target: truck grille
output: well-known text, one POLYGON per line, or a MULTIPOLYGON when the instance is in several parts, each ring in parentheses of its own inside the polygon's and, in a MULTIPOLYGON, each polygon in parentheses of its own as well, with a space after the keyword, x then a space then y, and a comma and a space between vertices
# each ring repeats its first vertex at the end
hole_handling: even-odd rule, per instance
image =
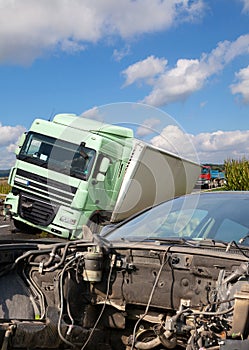
POLYGON ((45 226, 49 225, 53 220, 56 214, 58 209, 58 205, 53 205, 52 203, 48 201, 42 200, 38 197, 30 196, 21 192, 20 194, 19 209, 19 215, 24 219, 34 224, 45 226))
POLYGON ((14 186, 12 191, 19 193, 20 197, 18 212, 20 216, 24 219, 32 223, 44 226, 49 225, 53 220, 57 212, 60 205, 70 206, 77 190, 77 188, 54 180, 48 179, 37 174, 34 174, 18 168, 14 181, 14 186))

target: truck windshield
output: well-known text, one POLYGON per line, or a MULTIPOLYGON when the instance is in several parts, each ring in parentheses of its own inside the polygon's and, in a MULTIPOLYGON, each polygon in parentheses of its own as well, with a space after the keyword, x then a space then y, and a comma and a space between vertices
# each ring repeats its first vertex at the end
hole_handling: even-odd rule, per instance
POLYGON ((95 156, 95 150, 85 147, 84 144, 79 145, 68 142, 43 135, 37 133, 29 132, 17 158, 24 161, 62 173, 66 174, 70 176, 82 179, 87 180, 90 174, 95 156))
POLYGON ((208 174, 209 172, 208 168, 202 168, 201 173, 204 174, 208 174))

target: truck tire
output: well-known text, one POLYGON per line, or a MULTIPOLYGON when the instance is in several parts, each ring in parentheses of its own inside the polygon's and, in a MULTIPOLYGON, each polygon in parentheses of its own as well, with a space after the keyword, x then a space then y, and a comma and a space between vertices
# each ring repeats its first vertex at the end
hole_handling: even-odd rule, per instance
POLYGON ((41 233, 41 230, 28 225, 20 221, 13 219, 14 226, 15 226, 17 230, 24 232, 22 233, 36 234, 41 233))
POLYGON ((210 183, 209 189, 212 189, 218 187, 216 185, 216 181, 215 180, 211 180, 210 183))

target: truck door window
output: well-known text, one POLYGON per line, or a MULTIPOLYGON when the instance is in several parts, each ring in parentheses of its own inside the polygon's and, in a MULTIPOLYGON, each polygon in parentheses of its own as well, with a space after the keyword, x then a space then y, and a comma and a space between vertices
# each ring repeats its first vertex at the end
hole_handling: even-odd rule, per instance
POLYGON ((88 149, 84 147, 80 146, 75 154, 71 163, 70 171, 70 175, 76 177, 83 179, 85 179, 88 177, 90 169, 91 169, 95 155, 95 151, 88 149))

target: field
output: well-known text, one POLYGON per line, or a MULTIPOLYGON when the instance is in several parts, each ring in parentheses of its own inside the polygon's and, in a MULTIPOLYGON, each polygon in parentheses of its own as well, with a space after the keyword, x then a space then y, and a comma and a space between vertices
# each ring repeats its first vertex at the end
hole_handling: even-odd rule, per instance
POLYGON ((10 186, 8 185, 7 178, 0 178, 0 198, 1 198, 5 197, 1 195, 7 194, 10 190, 10 186))
POLYGON ((240 159, 242 160, 236 160, 232 159, 225 162, 225 170, 227 183, 226 184, 226 189, 229 190, 244 191, 248 191, 249 189, 249 161, 245 158, 240 159))

